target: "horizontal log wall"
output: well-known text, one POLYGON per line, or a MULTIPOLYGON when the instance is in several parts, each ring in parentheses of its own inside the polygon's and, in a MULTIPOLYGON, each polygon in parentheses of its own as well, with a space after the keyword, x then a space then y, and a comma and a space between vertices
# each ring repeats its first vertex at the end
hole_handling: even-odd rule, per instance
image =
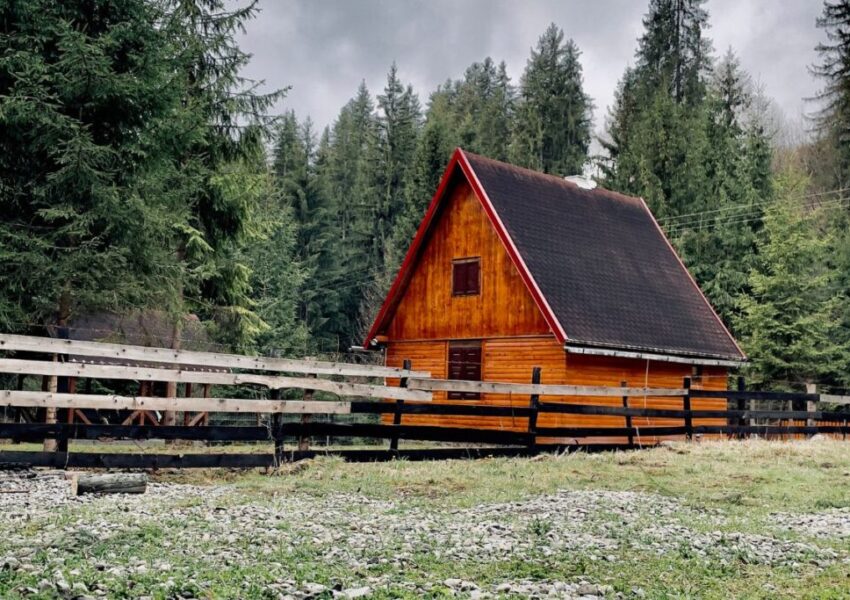
MULTIPOLYGON (((468 402, 479 405, 525 407, 529 401, 531 371, 536 366, 541 366, 542 386, 559 386, 556 397, 544 396, 543 402, 599 405, 613 407, 622 406, 623 396, 628 396, 631 404, 645 408, 682 409, 683 379, 692 375, 691 365, 632 359, 567 354, 552 336, 531 337, 486 339, 482 341, 482 377, 486 382, 476 389, 475 383, 449 384, 438 381, 420 381, 415 378, 408 379, 408 387, 433 390, 434 403, 448 402, 445 390, 453 385, 482 391, 481 399, 468 402), (489 381, 523 384, 513 388, 485 383, 489 381), (626 388, 619 387, 622 382, 626 382, 626 388)), ((387 365, 399 368, 405 358, 412 358, 412 369, 428 369, 435 379, 442 379, 447 370, 447 343, 443 341, 389 342, 387 352, 387 365)), ((504 429, 523 432, 528 426, 527 418, 514 414, 504 417, 428 415, 404 416, 403 423, 437 426, 504 429)), ((622 427, 626 425, 623 417, 579 413, 575 414, 541 414, 537 427, 622 427)), ((695 383, 696 388, 718 391, 726 389, 726 369, 719 367, 705 367, 703 379, 695 383)), ((654 426, 681 426, 681 420, 647 416, 632 418, 632 425, 639 430, 654 426)), ((692 408, 703 410, 725 410, 725 399, 694 396, 692 408)), ((716 419, 705 420, 701 418, 695 425, 724 425, 725 421, 716 419)), ((656 443, 659 438, 638 433, 637 438, 643 443, 656 443)), ((608 437, 596 441, 600 443, 622 443, 627 440, 608 437)), ((545 390, 537 389, 539 394, 549 394, 545 390)))

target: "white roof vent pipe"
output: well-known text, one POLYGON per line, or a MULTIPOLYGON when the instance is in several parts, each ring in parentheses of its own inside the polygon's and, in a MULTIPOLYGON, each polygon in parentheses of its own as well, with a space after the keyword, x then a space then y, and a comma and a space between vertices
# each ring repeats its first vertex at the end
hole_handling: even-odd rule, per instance
POLYGON ((572 175, 564 177, 565 180, 575 184, 580 188, 590 190, 597 188, 597 183, 592 179, 583 175, 572 175))

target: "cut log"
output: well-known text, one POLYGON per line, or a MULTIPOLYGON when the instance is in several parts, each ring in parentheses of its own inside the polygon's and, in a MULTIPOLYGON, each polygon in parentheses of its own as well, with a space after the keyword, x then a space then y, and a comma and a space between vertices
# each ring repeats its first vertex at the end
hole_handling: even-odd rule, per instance
POLYGON ((138 494, 145 493, 147 484, 147 475, 143 473, 138 474, 132 473, 122 473, 118 474, 95 474, 91 475, 81 474, 75 474, 71 479, 71 495, 76 496, 84 494, 108 494, 115 493, 138 494))

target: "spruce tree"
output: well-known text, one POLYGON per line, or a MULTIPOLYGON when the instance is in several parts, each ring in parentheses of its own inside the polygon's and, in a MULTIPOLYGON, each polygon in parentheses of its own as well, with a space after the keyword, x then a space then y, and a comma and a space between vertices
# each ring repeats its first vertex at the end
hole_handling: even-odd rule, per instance
POLYGON ((645 198, 660 219, 707 210, 711 203, 706 197, 704 155, 707 149, 706 112, 705 98, 710 57, 710 42, 703 36, 708 16, 702 6, 705 0, 652 0, 643 22, 646 30, 639 40, 635 66, 627 70, 618 88, 614 108, 608 118, 608 138, 602 145, 608 150, 609 160, 603 164, 604 181, 609 187, 645 198))
POLYGON ((377 141, 378 157, 376 186, 380 194, 374 199, 375 203, 372 220, 374 226, 371 237, 374 248, 374 267, 382 271, 382 276, 376 279, 377 286, 376 293, 382 297, 387 290, 387 279, 390 274, 386 268, 387 257, 393 253, 391 239, 399 216, 403 211, 405 203, 405 190, 408 180, 408 173, 414 159, 421 118, 421 112, 418 99, 410 86, 404 87, 398 78, 396 65, 392 64, 383 94, 378 96, 378 136, 377 141))
POLYGON ((170 241, 174 214, 180 210, 164 184, 171 158, 167 135, 173 114, 180 110, 180 85, 172 85, 174 64, 169 37, 157 24, 163 17, 157 4, 138 0, 115 0, 92 9, 91 2, 30 0, 3 4, 0 41, 0 325, 6 330, 39 330, 42 325, 64 323, 76 314, 90 310, 122 310, 167 302, 173 295, 176 270, 171 259, 170 241))
POLYGON ((764 216, 764 231, 759 235, 757 263, 750 275, 750 291, 740 299, 742 313, 738 326, 744 347, 751 360, 751 377, 758 386, 775 387, 815 382, 834 378, 841 354, 835 338, 840 309, 832 280, 835 273, 827 268, 826 254, 831 241, 819 226, 820 214, 805 207, 806 179, 797 172, 783 173, 777 182, 777 199, 764 216))
POLYGON ((342 273, 339 278, 333 278, 325 281, 326 286, 339 294, 339 311, 334 322, 329 324, 327 334, 333 340, 325 350, 341 350, 360 340, 362 326, 360 314, 365 291, 382 272, 380 261, 381 255, 373 244, 374 217, 379 191, 377 186, 378 146, 378 126, 374 103, 364 81, 359 87, 356 96, 345 105, 328 133, 325 147, 320 146, 322 157, 321 167, 317 169, 323 192, 326 196, 336 238, 336 264, 342 273))
MULTIPOLYGON (((824 1, 823 11, 815 24, 825 32, 826 40, 815 47, 820 61, 812 67, 812 73, 825 83, 816 98, 820 103, 819 110, 812 116, 819 137, 810 145, 816 156, 812 166, 821 190, 844 189, 850 186, 850 3, 846 0, 824 1)), ((836 275, 836 286, 841 299, 841 326, 837 334, 842 350, 842 373, 840 378, 843 385, 850 386, 850 311, 847 307, 850 303, 850 213, 845 202, 841 202, 838 210, 832 211, 831 228, 835 242, 832 248, 831 263, 836 275)))
POLYGON ((824 1, 823 11, 817 22, 817 26, 825 31, 827 40, 815 47, 821 59, 812 69, 813 74, 824 81, 824 87, 816 97, 823 104, 814 116, 815 123, 820 134, 836 150, 837 166, 835 177, 829 184, 835 187, 847 187, 850 183, 850 3, 846 0, 824 1))
POLYGON ((706 127, 707 143, 704 154, 706 194, 705 211, 699 214, 681 216, 667 221, 669 233, 674 237, 686 263, 725 322, 734 323, 738 314, 738 297, 748 290, 748 274, 753 267, 756 255, 755 238, 761 227, 762 208, 771 198, 770 148, 762 117, 752 110, 753 96, 748 76, 741 69, 731 49, 717 67, 706 96, 706 127))
POLYGON ((257 13, 257 1, 253 0, 242 6, 234 6, 222 0, 169 0, 167 13, 161 28, 169 37, 175 52, 175 82, 181 85, 183 110, 174 116, 171 145, 176 158, 169 188, 183 208, 175 224, 174 257, 182 272, 176 303, 179 313, 192 310, 209 322, 215 334, 228 343, 245 346, 262 330, 263 323, 252 309, 249 266, 245 263, 243 248, 262 233, 262 220, 258 209, 266 190, 258 183, 267 179, 264 142, 270 137, 272 123, 266 112, 284 91, 258 94, 256 82, 245 80, 240 73, 251 57, 239 48, 235 37, 257 13))
POLYGON ((566 175, 582 173, 591 140, 592 100, 583 90, 582 71, 579 60, 580 52, 572 40, 564 41, 563 31, 552 23, 539 40, 528 62, 520 84, 520 93, 511 151, 512 162, 547 173, 566 175))

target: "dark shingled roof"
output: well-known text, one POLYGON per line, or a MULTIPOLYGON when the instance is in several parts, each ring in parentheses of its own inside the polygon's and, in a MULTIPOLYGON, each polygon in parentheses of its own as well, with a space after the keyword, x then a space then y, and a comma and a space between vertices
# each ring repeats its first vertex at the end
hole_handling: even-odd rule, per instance
POLYGON ((642 200, 599 188, 589 191, 559 177, 542 174, 464 152, 467 160, 537 286, 566 334, 568 344, 737 360, 745 358, 680 261, 642 200))

